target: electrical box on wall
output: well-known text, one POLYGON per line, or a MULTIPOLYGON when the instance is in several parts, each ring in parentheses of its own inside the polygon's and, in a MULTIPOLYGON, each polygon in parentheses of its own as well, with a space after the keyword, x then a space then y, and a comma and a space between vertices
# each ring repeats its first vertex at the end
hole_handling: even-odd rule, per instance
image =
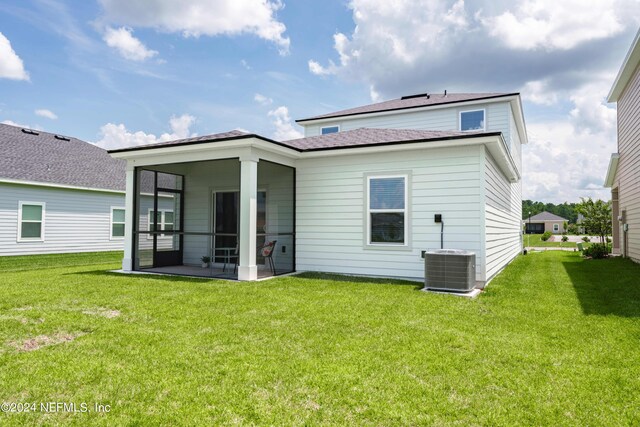
POLYGON ((442 221, 442 215, 440 214, 435 214, 434 217, 434 222, 437 223, 441 223, 442 221))

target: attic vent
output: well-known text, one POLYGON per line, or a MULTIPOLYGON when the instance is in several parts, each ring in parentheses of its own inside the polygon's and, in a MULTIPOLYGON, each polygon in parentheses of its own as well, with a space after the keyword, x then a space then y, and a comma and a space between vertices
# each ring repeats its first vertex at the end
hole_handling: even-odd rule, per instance
POLYGON ((54 135, 54 138, 59 140, 66 141, 70 141, 70 138, 58 135, 54 135))
POLYGON ((34 131, 30 129, 23 129, 25 128, 21 129, 23 133, 31 135, 39 135, 39 133, 34 131))
POLYGON ((422 93, 424 94, 418 94, 405 96, 401 97, 401 100, 412 99, 412 98, 427 97, 428 100, 430 97, 431 96, 427 93, 422 93))

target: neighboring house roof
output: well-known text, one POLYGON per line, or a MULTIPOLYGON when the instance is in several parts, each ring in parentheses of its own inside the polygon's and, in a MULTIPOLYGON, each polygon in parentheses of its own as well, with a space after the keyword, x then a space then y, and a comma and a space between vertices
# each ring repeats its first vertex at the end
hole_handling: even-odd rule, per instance
POLYGON ((448 94, 423 94, 407 96, 400 98, 353 108, 302 119, 295 120, 299 123, 315 120, 381 112, 449 104, 478 100, 497 98, 520 95, 517 93, 452 93, 448 94))
POLYGON ((625 58, 608 96, 608 102, 617 102, 628 84, 634 73, 640 63, 640 30, 639 30, 625 58))
POLYGON ((125 191, 125 175, 126 161, 113 158, 104 150, 93 144, 75 138, 62 136, 40 131, 34 131, 0 123, 0 180, 22 181, 75 187, 121 191, 125 191))
POLYGON ((568 222, 568 220, 564 218, 549 212, 544 211, 538 214, 534 215, 529 218, 526 219, 525 222, 531 221, 532 222, 559 221, 568 222))

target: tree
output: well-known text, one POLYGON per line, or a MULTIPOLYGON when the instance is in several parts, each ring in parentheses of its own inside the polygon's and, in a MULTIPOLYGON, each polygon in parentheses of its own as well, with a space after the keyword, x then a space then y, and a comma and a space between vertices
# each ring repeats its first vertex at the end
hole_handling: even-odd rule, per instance
POLYGON ((601 243, 605 243, 606 236, 610 235, 612 226, 611 217, 611 203, 600 200, 593 200, 590 198, 581 198, 581 202, 576 205, 576 211, 584 216, 582 223, 582 226, 591 233, 600 236, 601 243))

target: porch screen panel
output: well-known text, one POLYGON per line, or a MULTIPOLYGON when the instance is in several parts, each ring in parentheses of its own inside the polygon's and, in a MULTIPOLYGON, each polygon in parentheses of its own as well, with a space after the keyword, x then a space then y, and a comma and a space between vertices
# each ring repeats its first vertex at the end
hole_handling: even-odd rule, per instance
MULTIPOLYGON (((256 225, 257 233, 256 247, 260 248, 269 242, 276 242, 275 247, 270 255, 276 275, 295 271, 295 169, 290 167, 266 161, 261 159, 258 164, 258 180, 257 221, 256 225)), ((258 251, 257 260, 259 275, 266 274, 272 274, 271 264, 268 258, 262 255, 270 254, 269 250, 263 251, 258 251)))
POLYGON ((154 229, 155 223, 153 215, 154 206, 155 174, 153 171, 138 169, 137 174, 136 211, 137 217, 135 227, 136 256, 138 264, 136 268, 145 268, 153 266, 153 239, 149 231, 154 229))

